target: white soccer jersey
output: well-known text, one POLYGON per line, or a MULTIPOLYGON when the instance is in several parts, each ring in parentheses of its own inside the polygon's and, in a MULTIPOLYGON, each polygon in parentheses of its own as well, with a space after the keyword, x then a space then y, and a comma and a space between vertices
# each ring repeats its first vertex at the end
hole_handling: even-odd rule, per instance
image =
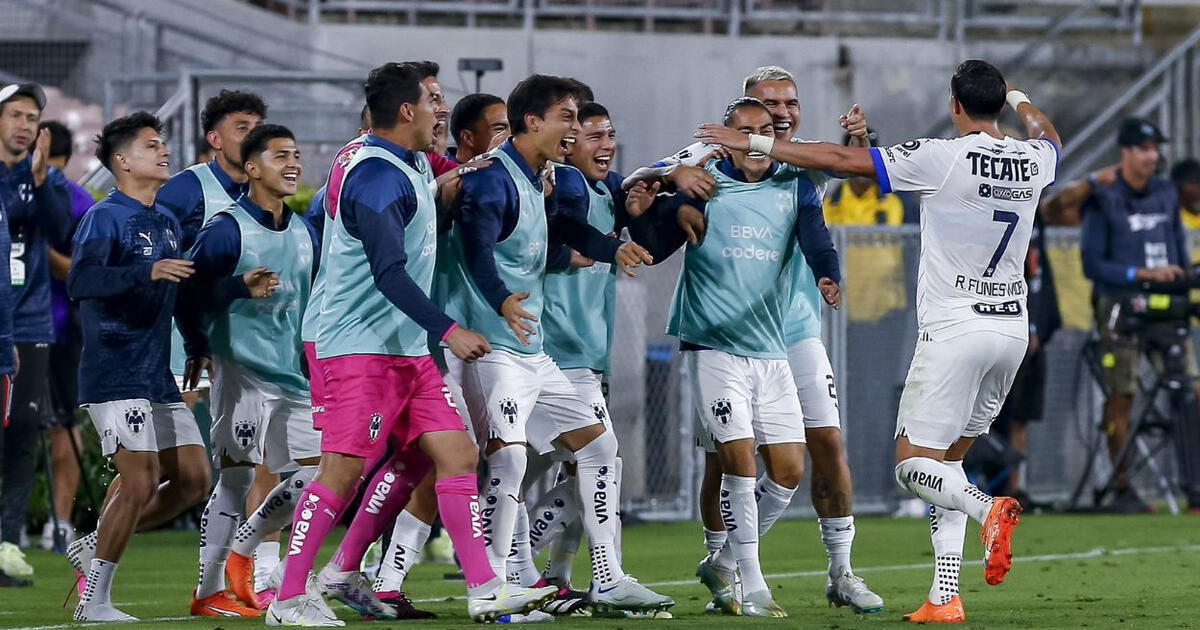
POLYGON ((954 326, 967 330, 990 330, 1022 338, 1027 337, 1026 287, 1023 270, 1041 191, 1055 180, 1058 146, 1048 140, 997 139, 982 132, 954 139, 921 139, 886 148, 871 148, 881 195, 893 190, 917 192, 921 197, 921 251, 917 289, 917 315, 919 328, 931 332, 954 326))

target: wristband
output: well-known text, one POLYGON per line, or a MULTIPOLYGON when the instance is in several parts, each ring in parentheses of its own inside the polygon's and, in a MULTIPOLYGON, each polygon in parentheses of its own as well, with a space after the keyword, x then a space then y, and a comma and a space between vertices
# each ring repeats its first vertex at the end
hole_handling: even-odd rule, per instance
POLYGON ((457 321, 450 326, 442 336, 441 341, 445 341, 455 330, 459 328, 457 321))
POLYGON ((749 151, 756 151, 764 154, 769 155, 773 147, 775 140, 773 136, 768 136, 752 134, 749 137, 749 151))
POLYGON ((1016 111, 1021 103, 1032 103, 1028 97, 1024 92, 1017 90, 1012 90, 1007 92, 1006 99, 1008 105, 1015 111, 1016 111))

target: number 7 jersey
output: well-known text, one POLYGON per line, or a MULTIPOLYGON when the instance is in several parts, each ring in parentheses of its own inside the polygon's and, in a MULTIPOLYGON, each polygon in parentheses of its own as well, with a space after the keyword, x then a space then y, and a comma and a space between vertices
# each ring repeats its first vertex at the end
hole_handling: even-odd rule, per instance
POLYGON ((918 328, 926 332, 946 331, 943 338, 975 330, 988 330, 1021 338, 1028 338, 1024 265, 1042 189, 1054 182, 1059 147, 1047 139, 1020 140, 1005 136, 1002 140, 979 132, 954 139, 921 139, 886 148, 871 148, 881 195, 894 190, 917 192, 921 198, 921 250, 917 287, 918 328))

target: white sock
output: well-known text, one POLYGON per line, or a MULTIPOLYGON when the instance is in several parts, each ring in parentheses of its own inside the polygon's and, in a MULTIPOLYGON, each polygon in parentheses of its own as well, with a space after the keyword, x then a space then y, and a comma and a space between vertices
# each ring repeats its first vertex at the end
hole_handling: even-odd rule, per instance
POLYGON ((939 507, 962 511, 981 524, 985 521, 992 506, 994 500, 966 480, 965 476, 960 478, 950 467, 932 458, 920 457, 911 457, 900 462, 895 469, 895 476, 899 484, 928 503, 939 507))
POLYGON ((270 588, 270 578, 275 569, 280 563, 280 553, 281 543, 277 541, 263 541, 258 544, 254 551, 254 586, 256 593, 270 588))
POLYGON ((431 532, 431 526, 423 522, 409 511, 404 510, 398 517, 393 528, 390 544, 380 564, 379 574, 372 589, 377 592, 401 592, 408 573, 420 560, 421 554, 431 532))
POLYGON ((318 466, 304 466, 287 479, 280 482, 267 496, 259 507, 238 527, 232 546, 232 551, 247 556, 251 555, 267 535, 280 531, 290 523, 293 517, 296 505, 305 487, 316 475, 318 466))
MULTIPOLYGON (((932 545, 935 556, 935 573, 929 593, 929 602, 940 605, 947 603, 959 592, 959 578, 968 517, 965 513, 934 506, 931 512, 930 528, 932 545)), ((944 463, 956 476, 965 482, 966 478, 961 461, 944 463)))
POLYGON ((522 482, 526 471, 527 459, 524 445, 504 446, 488 456, 489 478, 485 491, 485 505, 481 515, 490 563, 495 574, 502 578, 506 575, 506 564, 512 545, 517 516, 520 505, 518 499, 522 482))
POLYGON ((781 516, 788 506, 796 490, 795 488, 788 488, 779 484, 764 474, 758 483, 756 493, 759 517, 758 524, 758 533, 760 537, 764 536, 781 516))
POLYGON ((563 585, 571 583, 573 572, 573 564, 579 549, 583 532, 583 524, 581 519, 575 519, 567 525, 562 533, 549 547, 547 568, 543 573, 543 577, 553 583, 563 585))
POLYGON ((234 534, 243 515, 246 498, 254 478, 254 468, 247 466, 223 468, 219 473, 215 488, 202 514, 200 525, 199 576, 196 598, 204 599, 225 589, 225 566, 234 534))
POLYGON ((624 578, 625 574, 616 551, 617 531, 620 527, 619 517, 616 511, 620 503, 620 489, 616 482, 616 440, 610 431, 606 431, 574 453, 577 463, 577 481, 584 529, 588 535, 594 584, 602 588, 609 586, 624 578))
POLYGON ((854 516, 819 518, 818 520, 822 541, 827 551, 829 561, 828 568, 830 577, 835 578, 847 572, 852 573, 851 564, 851 551, 855 533, 854 516))
MULTIPOLYGON (((623 566, 623 527, 620 526, 623 517, 619 500, 617 501, 615 510, 618 525, 614 541, 614 547, 617 557, 619 563, 623 566)), ((615 467, 614 484, 618 489, 622 488, 623 459, 618 455, 615 459, 615 467)))
POLYGON ((705 548, 710 556, 714 555, 721 551, 726 545, 728 538, 727 532, 724 529, 720 530, 711 530, 704 527, 704 542, 705 548))
POLYGON ((535 566, 530 540, 530 527, 529 518, 523 501, 519 509, 514 533, 513 548, 510 553, 507 564, 508 575, 508 581, 523 587, 531 587, 539 580, 540 576, 535 566))
POLYGON ((87 585, 84 593, 79 602, 79 607, 91 605, 102 605, 111 606, 111 589, 113 578, 117 569, 118 563, 110 562, 97 558, 93 558, 87 573, 87 585))
POLYGON ((757 504, 755 500, 755 478, 723 474, 721 485, 721 509, 726 525, 731 551, 741 575, 744 594, 752 594, 760 591, 769 590, 762 572, 759 558, 758 515, 757 504))
POLYGON ((578 522, 580 514, 577 483, 574 478, 566 477, 541 497, 536 505, 529 511, 530 527, 530 539, 532 546, 532 552, 535 556, 560 537, 573 522, 578 522))

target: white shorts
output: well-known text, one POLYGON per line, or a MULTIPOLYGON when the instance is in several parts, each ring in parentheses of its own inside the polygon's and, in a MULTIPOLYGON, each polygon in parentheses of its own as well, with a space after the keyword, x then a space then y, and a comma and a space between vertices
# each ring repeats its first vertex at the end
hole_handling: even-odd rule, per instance
MULTIPOLYGON (((593 423, 597 421, 603 424, 608 431, 613 431, 606 401, 603 394, 602 375, 586 368, 571 368, 560 370, 574 388, 578 396, 587 407, 592 411, 593 423)), ((531 414, 531 424, 538 424, 542 426, 554 426, 558 423, 552 416, 557 413, 556 408, 540 405, 536 405, 531 414)), ((572 459, 568 451, 559 447, 555 452, 555 459, 564 461, 572 459)))
POLYGON ((697 420, 697 445, 710 452, 715 452, 715 444, 754 438, 756 445, 805 442, 805 423, 797 421, 803 414, 792 373, 786 361, 781 359, 760 359, 736 356, 719 350, 685 351, 685 360, 689 361, 693 391, 694 416, 697 420))
POLYGON ((177 387, 181 393, 187 393, 190 391, 194 391, 198 392, 211 389, 211 382, 206 373, 200 377, 200 379, 195 390, 184 390, 184 379, 183 375, 177 374, 173 374, 177 387))
POLYGON ((1028 340, 988 331, 972 331, 949 338, 934 339, 929 333, 921 332, 900 401, 895 437, 906 436, 914 446, 940 450, 948 448, 961 437, 976 437, 986 432, 1001 408, 1025 354, 1028 340))
POLYGON ((526 443, 542 455, 555 450, 554 440, 564 433, 594 425, 599 422, 593 410, 580 397, 576 388, 549 356, 543 353, 530 357, 521 356, 498 349, 473 363, 464 363, 463 392, 469 414, 479 434, 508 443, 526 443), (535 406, 543 412, 534 417, 535 406))
MULTIPOLYGON (((486 432, 480 434, 473 423, 464 397, 462 384, 465 377, 465 371, 467 363, 457 358, 449 349, 440 348, 442 361, 438 363, 447 388, 458 411, 463 420, 465 430, 477 446, 483 444, 486 440, 486 432)), ((435 362, 438 354, 434 352, 435 362)))
POLYGON ((820 338, 815 337, 802 340, 788 349, 788 361, 798 393, 803 413, 803 422, 806 429, 827 428, 841 428, 840 411, 832 368, 826 350, 820 338))
POLYGON ((288 391, 272 383, 266 382, 236 363, 225 361, 217 365, 211 395, 213 422, 210 433, 213 462, 219 468, 223 455, 235 462, 265 463, 272 473, 288 472, 297 469, 296 460, 321 457, 321 434, 313 426, 311 398, 288 391))
POLYGON ((205 445, 192 412, 182 402, 169 404, 153 403, 145 399, 126 399, 114 401, 83 405, 101 438, 102 453, 106 456, 112 456, 120 446, 130 451, 145 452, 159 452, 166 449, 189 445, 205 445))

